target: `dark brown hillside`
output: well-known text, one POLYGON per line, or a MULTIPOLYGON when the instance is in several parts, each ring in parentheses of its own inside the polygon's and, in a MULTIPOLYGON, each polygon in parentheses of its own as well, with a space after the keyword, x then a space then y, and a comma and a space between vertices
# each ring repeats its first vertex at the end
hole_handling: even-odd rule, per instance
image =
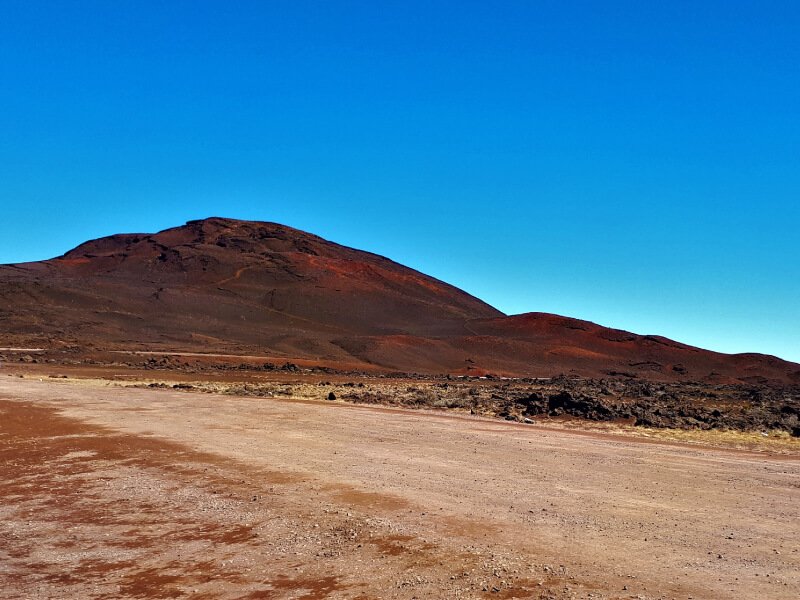
POLYGON ((211 218, 153 234, 121 234, 87 242, 53 260, 0 267, 0 346, 76 347, 114 350, 178 351, 262 355, 343 367, 426 372, 546 376, 564 373, 585 376, 612 375, 662 380, 751 381, 771 380, 788 381, 800 377, 800 366, 763 355, 725 355, 702 350, 654 336, 641 336, 569 318, 535 313, 507 317, 487 304, 454 287, 382 257, 329 242, 316 236, 278 224, 211 218))
POLYGON ((353 360, 345 348, 351 336, 412 334, 440 336, 457 332, 465 319, 502 316, 500 312, 460 290, 379 256, 345 247, 282 225, 213 218, 153 234, 124 234, 86 242, 61 257, 47 261, 0 267, 0 290, 3 334, 37 345, 56 340, 122 349, 152 347, 206 351, 255 351, 328 360, 353 360))

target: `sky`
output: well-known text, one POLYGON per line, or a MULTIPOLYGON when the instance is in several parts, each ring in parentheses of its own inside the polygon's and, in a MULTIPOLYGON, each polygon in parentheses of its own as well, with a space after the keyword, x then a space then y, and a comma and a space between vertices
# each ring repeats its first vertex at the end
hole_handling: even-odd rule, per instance
POLYGON ((207 216, 273 221, 303 229, 340 243, 378 253, 463 288, 507 313, 550 311, 644 334, 653 333, 722 352, 757 351, 800 362, 800 4, 793 1, 714 2, 428 1, 70 1, 4 0, 0 5, 0 264, 56 257, 85 240, 120 232, 152 232, 207 216))

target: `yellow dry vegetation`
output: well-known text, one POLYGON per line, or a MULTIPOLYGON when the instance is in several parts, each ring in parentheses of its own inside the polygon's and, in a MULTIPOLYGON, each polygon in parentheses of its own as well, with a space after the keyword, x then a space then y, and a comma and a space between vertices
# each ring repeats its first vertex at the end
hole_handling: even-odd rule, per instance
POLYGON ((587 430, 634 437, 640 437, 659 440, 743 450, 787 454, 800 454, 800 438, 792 437, 789 432, 780 430, 760 431, 714 430, 655 428, 609 423, 573 420, 559 423, 555 426, 570 429, 587 430))

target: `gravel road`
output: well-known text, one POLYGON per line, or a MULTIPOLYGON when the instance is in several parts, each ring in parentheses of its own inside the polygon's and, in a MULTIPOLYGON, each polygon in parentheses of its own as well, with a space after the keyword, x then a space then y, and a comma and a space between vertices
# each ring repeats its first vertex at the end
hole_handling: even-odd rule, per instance
POLYGON ((0 598, 600 598, 798 598, 800 582, 800 458, 667 444, 452 415, 307 400, 251 398, 0 377, 0 598))

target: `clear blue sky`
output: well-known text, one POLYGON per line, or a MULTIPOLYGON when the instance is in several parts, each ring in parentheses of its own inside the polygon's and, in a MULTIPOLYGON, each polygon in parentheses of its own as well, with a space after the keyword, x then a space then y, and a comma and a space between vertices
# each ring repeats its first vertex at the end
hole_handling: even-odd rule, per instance
POLYGON ((762 351, 800 362, 800 6, 796 1, 576 2, 567 1, 486 2, 184 1, 3 1, 0 5, 0 263, 51 258, 87 239, 118 232, 153 231, 211 215, 284 222, 345 244, 378 252, 459 286, 509 313, 540 311, 560 313, 642 333, 655 333, 725 352, 762 351))

